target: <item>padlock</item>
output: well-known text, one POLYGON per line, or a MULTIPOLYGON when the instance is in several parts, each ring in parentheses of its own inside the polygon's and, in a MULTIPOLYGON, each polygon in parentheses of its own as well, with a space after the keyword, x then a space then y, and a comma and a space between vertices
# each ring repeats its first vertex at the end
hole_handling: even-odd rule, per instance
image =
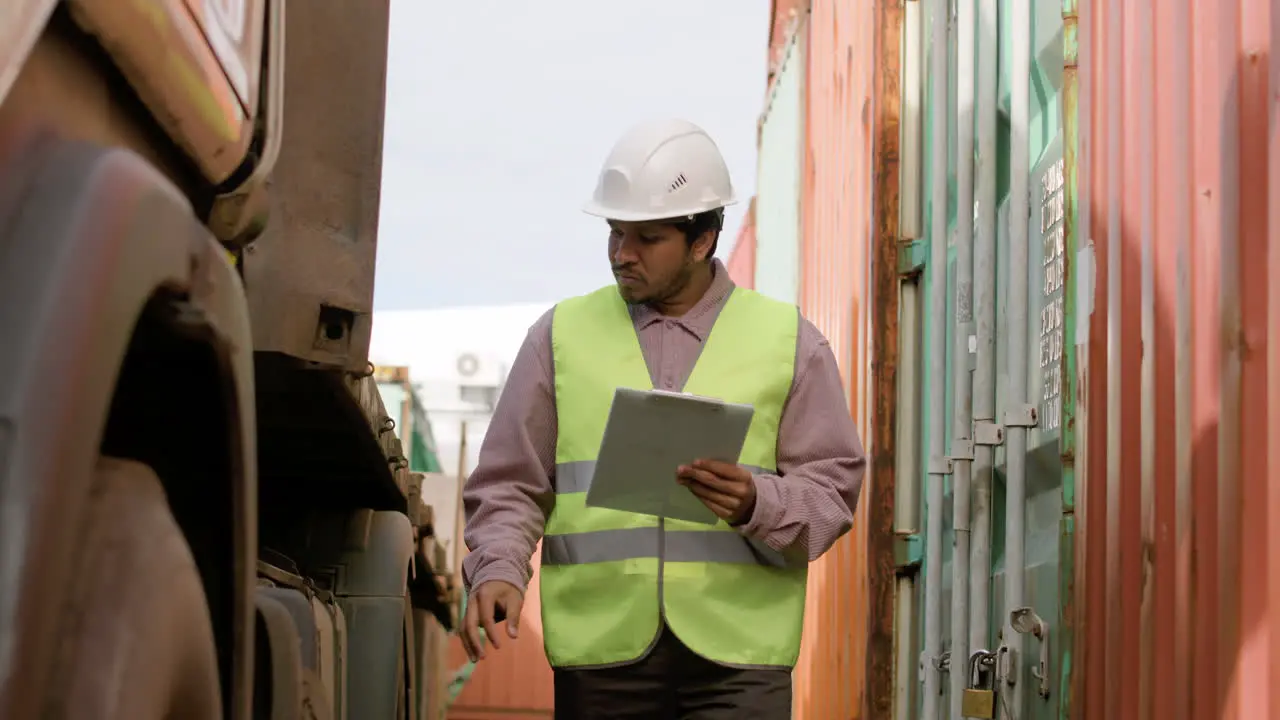
POLYGON ((989 688, 965 688, 963 692, 961 702, 961 715, 966 718, 971 718, 983 720, 994 720, 995 714, 995 692, 989 688))
MULTIPOLYGON (((984 683, 982 679, 982 664, 991 654, 980 650, 973 653, 969 659, 969 686, 963 690, 961 701, 961 715, 966 718, 973 718, 979 720, 994 720, 995 714, 995 692, 993 688, 994 678, 984 683)), ((994 672, 989 675, 994 676, 994 672)))

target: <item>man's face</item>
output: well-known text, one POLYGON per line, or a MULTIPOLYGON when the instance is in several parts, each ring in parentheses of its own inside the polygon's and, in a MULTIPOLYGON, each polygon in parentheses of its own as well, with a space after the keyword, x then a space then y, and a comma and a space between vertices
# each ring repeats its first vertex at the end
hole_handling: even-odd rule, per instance
POLYGON ((710 243, 701 238, 690 246, 681 230, 669 223, 655 222, 630 222, 610 221, 609 254, 612 268, 622 296, 626 302, 633 304, 661 302, 673 296, 686 286, 693 269, 704 258, 710 243))

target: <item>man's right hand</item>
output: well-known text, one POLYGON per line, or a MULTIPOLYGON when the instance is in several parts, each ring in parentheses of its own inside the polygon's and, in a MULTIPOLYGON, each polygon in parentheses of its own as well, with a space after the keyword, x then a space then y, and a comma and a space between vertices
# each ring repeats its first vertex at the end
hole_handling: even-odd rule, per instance
POLYGON ((486 657, 479 630, 482 626, 495 649, 501 649, 500 634, 495 627, 499 621, 496 616, 499 609, 506 615, 507 634, 513 640, 517 638, 523 602, 523 592, 515 586, 503 581, 493 580, 481 584, 474 589, 468 602, 461 635, 461 641, 471 662, 475 662, 486 657))

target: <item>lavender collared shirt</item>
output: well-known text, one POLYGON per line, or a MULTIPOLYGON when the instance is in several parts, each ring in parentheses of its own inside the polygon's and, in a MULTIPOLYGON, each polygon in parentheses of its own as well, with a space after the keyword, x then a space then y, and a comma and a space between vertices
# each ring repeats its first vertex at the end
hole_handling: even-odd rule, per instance
MULTIPOLYGON (((525 589, 532 575, 530 561, 555 500, 554 477, 557 425, 551 343, 552 309, 534 323, 516 357, 481 446, 479 461, 462 491, 466 518, 464 540, 470 551, 462 563, 467 590, 490 580, 501 580, 525 589)), ((801 317, 798 332, 794 380, 782 414, 777 443, 777 474, 756 474, 757 499, 751 518, 736 530, 788 555, 817 559, 850 529, 866 466, 865 454, 847 405, 842 376, 828 342, 814 325, 801 317)), ((722 262, 713 260, 713 283, 700 301, 682 317, 667 317, 646 306, 632 306, 631 314, 654 388, 678 390, 684 385, 719 312, 734 287, 722 262)))

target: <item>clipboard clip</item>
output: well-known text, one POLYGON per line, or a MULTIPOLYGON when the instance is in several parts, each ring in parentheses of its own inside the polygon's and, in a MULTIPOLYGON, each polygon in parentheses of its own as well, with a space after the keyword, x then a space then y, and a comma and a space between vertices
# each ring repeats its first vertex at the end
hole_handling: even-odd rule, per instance
POLYGON ((654 389, 649 392, 648 398, 652 400, 667 401, 696 401, 714 407, 714 409, 723 411, 725 403, 722 399, 696 395, 689 393, 654 389))

